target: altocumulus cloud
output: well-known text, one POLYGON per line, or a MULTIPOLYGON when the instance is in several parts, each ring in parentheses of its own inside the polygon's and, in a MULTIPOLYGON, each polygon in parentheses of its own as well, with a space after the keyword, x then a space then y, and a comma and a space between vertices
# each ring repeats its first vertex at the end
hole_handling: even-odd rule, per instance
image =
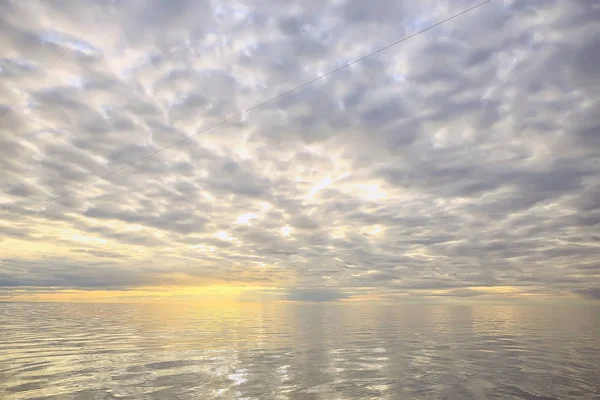
POLYGON ((589 285, 599 278, 600 168, 600 59, 600 6, 588 0, 496 1, 207 132, 12 221, 13 216, 328 71, 476 4, 472 1, 297 1, 120 1, 74 45, 69 47, 112 2, 105 0, 68 2, 0 1, 0 108, 5 112, 0 122, 0 285, 6 290, 36 288, 124 289, 168 283, 185 276, 197 283, 250 284, 276 288, 291 300, 330 301, 355 296, 435 295, 471 298, 495 293, 598 298, 598 289, 589 285), (70 48, 51 69, 45 68, 70 48))

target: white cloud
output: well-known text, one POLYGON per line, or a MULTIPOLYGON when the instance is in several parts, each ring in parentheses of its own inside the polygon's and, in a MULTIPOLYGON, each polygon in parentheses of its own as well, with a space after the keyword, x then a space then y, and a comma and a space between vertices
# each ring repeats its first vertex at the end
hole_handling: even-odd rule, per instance
POLYGON ((251 222, 252 220, 257 218, 257 214, 255 213, 250 213, 245 213, 239 216, 236 221, 237 224, 251 224, 251 222))

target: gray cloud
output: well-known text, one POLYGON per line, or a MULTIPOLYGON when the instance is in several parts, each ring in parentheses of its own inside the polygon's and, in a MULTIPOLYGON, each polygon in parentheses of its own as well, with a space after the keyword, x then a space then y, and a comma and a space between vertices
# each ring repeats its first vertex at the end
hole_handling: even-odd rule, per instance
POLYGON ((293 87, 474 4, 469 1, 451 2, 359 1, 286 3, 249 0, 233 4, 198 1, 119 2, 51 70, 45 69, 111 3, 103 2, 0 2, 0 108, 8 110, 0 122, 0 251, 10 263, 0 267, 1 287, 125 288, 170 282, 178 273, 200 281, 271 285, 292 300, 327 301, 365 294, 387 298, 406 293, 458 297, 484 296, 491 287, 555 296, 570 294, 593 299, 589 282, 599 277, 600 180, 598 94, 599 9, 591 1, 544 1, 494 2, 169 149, 11 222, 12 216, 129 163, 293 87))
POLYGON ((335 301, 343 299, 347 297, 338 290, 334 288, 294 288, 289 290, 286 298, 291 301, 312 302, 328 302, 335 301))
MULTIPOLYGON (((72 263, 69 259, 47 259, 42 261, 28 262, 25 269, 18 260, 6 259, 0 261, 0 287, 48 287, 90 289, 119 289, 153 283, 153 279, 150 274, 121 268, 116 268, 109 263, 100 261, 81 265, 72 263)), ((94 254, 99 260, 103 257, 121 257, 116 254, 103 253, 105 254, 94 254)))
POLYGON ((600 300, 600 289, 596 288, 594 289, 590 289, 578 291, 586 298, 587 298, 595 300, 600 300))

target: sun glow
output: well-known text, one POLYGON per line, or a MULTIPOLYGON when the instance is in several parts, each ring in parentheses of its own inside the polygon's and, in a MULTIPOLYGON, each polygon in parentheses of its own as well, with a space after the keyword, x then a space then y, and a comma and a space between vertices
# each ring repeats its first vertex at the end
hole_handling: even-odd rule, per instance
POLYGON ((332 179, 328 177, 322 180, 312 187, 308 195, 308 198, 312 198, 314 195, 323 189, 331 185, 332 183, 332 179))
POLYGON ((218 231, 214 236, 220 240, 229 241, 233 240, 233 236, 232 238, 229 233, 224 231, 218 231))
POLYGON ((249 212, 250 213, 246 213, 239 216, 236 221, 236 224, 244 224, 248 225, 252 223, 251 222, 252 220, 257 218, 257 214, 249 212))
POLYGON ((387 194, 382 190, 380 188, 378 184, 362 184, 358 186, 359 192, 359 196, 366 200, 372 201, 376 201, 383 200, 387 198, 387 194))
POLYGON ((285 226, 281 228, 281 232, 282 236, 287 237, 289 237, 292 231, 292 228, 289 226, 285 226))
POLYGON ((133 288, 129 290, 81 290, 56 288, 51 291, 36 291, 32 289, 24 290, 14 290, 7 300, 33 302, 77 302, 120 303, 185 303, 236 303, 243 294, 273 289, 271 288, 252 286, 207 285, 209 286, 162 286, 133 288))

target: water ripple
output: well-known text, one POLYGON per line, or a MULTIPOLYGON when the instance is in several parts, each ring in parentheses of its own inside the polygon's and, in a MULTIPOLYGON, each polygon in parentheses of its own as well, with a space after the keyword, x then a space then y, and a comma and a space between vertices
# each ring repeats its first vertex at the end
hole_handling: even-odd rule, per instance
POLYGON ((0 309, 0 398, 5 399, 391 399, 522 399, 527 400, 600 399, 600 313, 597 307, 435 306, 408 305, 394 306, 272 304, 263 306, 245 305, 217 308, 140 305, 60 304, 34 304, 2 303, 0 309))

